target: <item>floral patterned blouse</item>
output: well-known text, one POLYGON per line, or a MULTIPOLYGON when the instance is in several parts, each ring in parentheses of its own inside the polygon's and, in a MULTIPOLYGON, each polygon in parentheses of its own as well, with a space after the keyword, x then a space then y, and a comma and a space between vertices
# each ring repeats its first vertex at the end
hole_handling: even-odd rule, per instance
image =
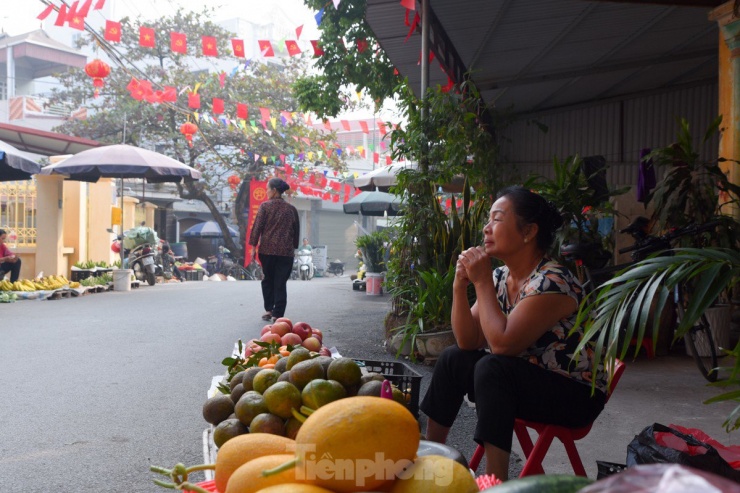
MULTIPOLYGON (((591 345, 583 349, 577 362, 573 360, 575 350, 583 335, 583 331, 581 327, 571 337, 567 336, 575 322, 577 313, 562 319, 550 330, 546 332, 531 346, 521 353, 521 357, 545 369, 557 372, 584 384, 591 385, 593 354, 593 349, 591 345)), ((569 295, 579 304, 583 297, 583 289, 577 280, 566 267, 545 256, 533 271, 519 294, 518 299, 511 302, 508 298, 506 282, 509 274, 509 269, 505 266, 496 269, 493 274, 494 284, 497 290, 497 298, 504 314, 508 315, 519 301, 527 297, 551 293, 569 295)), ((603 366, 599 366, 595 387, 606 393, 606 375, 603 371, 603 366)))
POLYGON ((259 245, 259 254, 294 257, 294 250, 298 247, 300 230, 299 219, 297 209, 282 198, 274 198, 260 204, 249 239, 249 245, 255 246, 259 245))

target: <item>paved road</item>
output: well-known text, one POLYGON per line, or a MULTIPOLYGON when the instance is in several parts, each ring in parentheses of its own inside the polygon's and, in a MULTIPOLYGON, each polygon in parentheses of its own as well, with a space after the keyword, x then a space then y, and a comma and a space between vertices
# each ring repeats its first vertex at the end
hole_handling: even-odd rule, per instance
MULTIPOLYGON (((259 282, 238 282, 194 282, 147 286, 128 292, 108 292, 71 299, 0 304, 0 491, 12 493, 122 493, 166 491, 153 485, 149 465, 197 464, 202 462, 201 435, 206 426, 200 411, 211 376, 224 373, 220 361, 229 354, 235 340, 253 338, 263 326, 259 282)), ((732 406, 701 404, 717 392, 707 387, 690 359, 680 352, 650 361, 640 358, 629 366, 615 394, 589 436, 578 445, 589 475, 596 477, 595 459, 623 463, 627 444, 636 433, 653 421, 699 427, 724 443, 739 442, 736 434, 727 437, 720 426, 732 406)), ((383 347, 382 319, 389 308, 388 297, 375 297, 351 290, 349 277, 289 282, 288 316, 295 321, 304 320, 324 331, 326 345, 335 346, 346 356, 378 360, 392 358, 383 347)), ((474 447, 471 437, 475 421, 474 411, 464 405, 449 441, 469 458, 474 447)), ((548 472, 571 473, 564 450, 556 443, 544 464, 548 472)), ((428 384, 430 368, 416 364, 414 368, 425 375, 421 393, 428 384)))

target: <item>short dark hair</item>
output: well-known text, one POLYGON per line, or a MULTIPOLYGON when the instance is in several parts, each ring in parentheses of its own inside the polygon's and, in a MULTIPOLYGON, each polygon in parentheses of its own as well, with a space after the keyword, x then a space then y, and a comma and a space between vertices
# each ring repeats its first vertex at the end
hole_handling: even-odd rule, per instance
POLYGON ((7 234, 5 230, 1 229, 0 230, 0 236, 5 235, 3 234, 7 234))
POLYGON ((273 178, 268 181, 268 187, 277 191, 282 194, 283 193, 290 189, 290 185, 286 182, 280 178, 273 178))
POLYGON ((510 186, 498 191, 497 198, 505 197, 512 202, 515 214, 520 219, 519 224, 520 228, 530 224, 535 224, 539 227, 536 238, 537 246, 544 251, 548 251, 554 241, 556 231, 563 225, 563 218, 555 205, 540 195, 524 187, 518 186, 510 186))

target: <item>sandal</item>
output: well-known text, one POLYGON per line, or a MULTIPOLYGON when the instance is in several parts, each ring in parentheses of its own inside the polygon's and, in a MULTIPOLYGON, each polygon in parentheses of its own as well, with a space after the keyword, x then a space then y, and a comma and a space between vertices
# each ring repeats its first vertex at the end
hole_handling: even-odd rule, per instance
POLYGON ((269 321, 272 319, 272 315, 271 312, 266 312, 261 318, 263 319, 261 320, 269 321))

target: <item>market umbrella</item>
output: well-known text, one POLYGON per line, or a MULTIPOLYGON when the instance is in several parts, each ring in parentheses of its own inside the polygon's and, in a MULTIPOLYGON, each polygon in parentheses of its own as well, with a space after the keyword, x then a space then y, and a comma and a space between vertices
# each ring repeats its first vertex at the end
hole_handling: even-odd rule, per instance
MULTIPOLYGON (((216 221, 206 221, 197 224, 184 231, 181 236, 192 238, 219 238, 225 236, 219 225, 216 221)), ((238 237, 238 231, 231 227, 227 226, 230 236, 234 237, 238 237)))
POLYGON ((384 216, 386 212, 390 216, 396 216, 401 214, 401 208, 402 204, 399 196, 379 191, 373 191, 371 192, 363 192, 358 194, 343 204, 344 213, 349 214, 361 214, 367 216, 384 216))
MULTIPOLYGON (((373 191, 378 190, 384 192, 388 192, 392 186, 396 184, 398 173, 406 169, 415 170, 417 165, 407 162, 399 162, 373 170, 354 179, 354 187, 360 190, 367 191, 373 191)), ((456 175, 451 182, 440 185, 443 191, 451 193, 462 193, 464 181, 464 176, 460 175, 456 175)))
POLYGON ((0 140, 0 181, 30 180, 32 175, 37 174, 41 171, 41 166, 33 160, 31 156, 0 140))
MULTIPOLYGON (((123 199, 123 178, 140 178, 152 183, 191 181, 195 181, 201 179, 201 172, 163 154, 133 146, 121 144, 94 148, 80 152, 71 157, 57 163, 41 168, 41 174, 48 175, 66 175, 68 180, 91 182, 96 182, 101 178, 121 178, 121 199, 123 199)), ((123 249, 121 249, 121 260, 123 265, 123 249)))

